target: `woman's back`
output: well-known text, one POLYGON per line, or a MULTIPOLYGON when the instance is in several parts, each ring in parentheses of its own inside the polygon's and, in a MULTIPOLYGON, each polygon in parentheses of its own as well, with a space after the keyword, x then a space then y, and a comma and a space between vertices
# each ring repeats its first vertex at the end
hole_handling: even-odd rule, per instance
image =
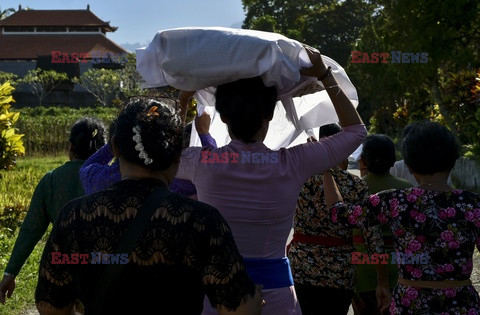
MULTIPOLYGON (((407 189, 387 191, 378 194, 379 198, 371 197, 368 203, 368 208, 376 214, 380 222, 388 220, 394 234, 395 260, 399 267, 399 279, 418 281, 469 280, 473 266, 472 256, 475 246, 480 247, 480 196, 471 192, 456 190, 449 192, 428 190, 417 188, 407 189)), ((425 289, 420 290, 408 282, 404 283, 399 280, 399 285, 395 288, 394 295, 401 303, 396 303, 395 307, 398 314, 408 311, 412 311, 416 314, 426 310, 435 313, 435 306, 440 310, 448 309, 453 312, 458 305, 469 306, 467 310, 480 307, 480 301, 477 294, 471 285, 447 288, 425 289)))
POLYGON ((69 304, 75 297, 79 298, 90 312, 95 306, 95 291, 105 270, 105 264, 126 264, 102 301, 112 311, 123 313, 140 313, 158 308, 159 312, 186 314, 200 314, 205 290, 215 304, 220 304, 235 308, 245 294, 253 292, 253 288, 242 268, 237 266, 241 258, 230 240, 228 227, 216 210, 209 206, 173 193, 165 197, 140 236, 132 252, 119 254, 117 259, 105 258, 105 254, 112 254, 119 241, 134 222, 148 194, 157 187, 168 188, 156 179, 122 180, 108 189, 71 202, 64 208, 47 244, 46 253, 60 252, 59 261, 64 261, 60 265, 56 264, 52 253, 52 262, 43 260, 39 270, 41 274, 36 294, 38 300, 69 304), (86 254, 85 263, 77 259, 77 264, 69 265, 67 269, 63 263, 69 263, 73 255, 86 254), (219 285, 218 274, 228 275, 229 281, 219 285), (61 299, 54 293, 63 292, 61 299), (132 291, 124 288, 137 288, 132 291), (130 303, 133 298, 137 303, 130 303))
POLYGON ((229 224, 240 252, 245 257, 270 258, 279 258, 285 256, 286 241, 293 225, 294 210, 300 189, 307 178, 342 161, 362 140, 365 130, 363 125, 347 126, 338 134, 317 143, 308 143, 290 148, 273 151, 267 148, 263 143, 257 142, 249 144, 234 140, 226 146, 215 149, 192 147, 184 151, 177 177, 191 179, 198 191, 198 200, 217 207, 229 224), (223 155, 223 161, 229 161, 221 164, 223 155))
MULTIPOLYGON (((295 294, 289 262, 285 252, 287 238, 292 228, 295 205, 301 187, 307 178, 328 168, 335 166, 351 154, 365 138, 366 130, 352 103, 341 89, 331 73, 331 68, 326 67, 319 52, 306 47, 306 51, 312 61, 313 67, 299 71, 302 75, 314 76, 323 83, 335 109, 341 125, 345 127, 344 131, 323 141, 303 144, 292 148, 272 151, 263 145, 278 97, 275 87, 265 85, 260 77, 239 80, 219 85, 215 94, 215 107, 224 123, 226 123, 230 137, 234 140, 228 145, 218 149, 189 148, 183 151, 177 177, 191 180, 197 188, 198 200, 214 205, 226 219, 230 226, 240 252, 245 259, 247 270, 253 281, 264 286, 264 295, 267 305, 263 310, 263 314, 297 314, 301 312, 295 294)), ((188 98, 188 92, 181 100, 181 108, 185 111, 188 98)))
POLYGON ((239 250, 244 257, 278 258, 285 256, 285 245, 292 226, 294 211, 295 201, 298 196, 299 184, 295 171, 285 156, 286 152, 272 151, 267 148, 261 143, 257 143, 246 145, 238 141, 232 141, 230 144, 221 148, 212 150, 213 154, 221 154, 226 152, 239 154, 239 163, 211 164, 201 163, 197 165, 195 183, 199 200, 217 207, 230 226, 239 250), (271 157, 267 163, 257 163, 247 162, 247 152, 271 157))
POLYGON ((471 271, 472 254, 475 246, 480 244, 480 196, 471 192, 456 190, 449 192, 430 191, 419 188, 409 188, 407 189, 386 191, 379 194, 380 200, 371 197, 369 201, 369 208, 376 213, 379 213, 378 218, 388 220, 394 233, 394 245, 396 250, 405 253, 411 253, 410 261, 414 258, 413 263, 403 264, 400 256, 400 277, 407 279, 420 278, 424 280, 457 280, 469 278, 471 271), (445 265, 450 265, 455 268, 449 267, 445 270, 445 265), (422 258, 420 262, 416 261, 417 257, 422 258), (412 270, 412 265, 416 265, 412 270))
POLYGON ((45 181, 44 185, 45 192, 44 197, 45 209, 50 217, 50 222, 54 223, 62 207, 69 201, 73 199, 84 195, 84 191, 81 185, 79 177, 79 170, 85 161, 82 160, 73 160, 68 162, 45 175, 45 181))

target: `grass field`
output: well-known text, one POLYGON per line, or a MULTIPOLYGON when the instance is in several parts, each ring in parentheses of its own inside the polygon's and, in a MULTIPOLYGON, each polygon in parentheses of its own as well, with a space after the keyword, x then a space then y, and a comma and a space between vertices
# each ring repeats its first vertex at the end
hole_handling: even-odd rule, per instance
MULTIPOLYGON (((17 162, 17 166, 14 170, 7 172, 4 171, 0 172, 0 218, 3 214, 3 209, 8 206, 21 205, 27 208, 34 190, 41 177, 48 171, 61 165, 69 159, 65 154, 64 156, 50 157, 20 158, 17 162)), ((37 279, 38 269, 38 265, 48 234, 48 232, 35 248, 32 254, 27 261, 17 277, 16 288, 11 299, 7 300, 6 305, 0 305, 0 315, 14 315, 21 314, 34 303, 34 295, 37 279)), ((15 231, 8 230, 4 227, 0 226, 0 270, 2 275, 8 261, 18 233, 18 229, 15 231)))
POLYGON ((94 117, 102 120, 107 128, 118 113, 118 108, 107 107, 85 108, 78 109, 62 107, 35 107, 33 108, 25 108, 19 109, 20 117, 15 127, 19 129, 19 134, 25 134, 22 140, 28 156, 36 155, 37 156, 43 156, 55 154, 63 151, 67 149, 71 125, 80 118, 85 117, 94 117))

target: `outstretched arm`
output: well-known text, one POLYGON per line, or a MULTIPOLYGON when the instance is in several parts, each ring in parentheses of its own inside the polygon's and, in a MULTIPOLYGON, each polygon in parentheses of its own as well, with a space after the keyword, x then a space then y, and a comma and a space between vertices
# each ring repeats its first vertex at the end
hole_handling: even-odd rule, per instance
POLYGON ((309 46, 304 45, 313 65, 311 68, 301 70, 302 75, 312 76, 320 79, 324 86, 333 104, 339 120, 339 122, 342 127, 352 125, 363 124, 363 122, 355 108, 350 100, 346 95, 338 84, 335 78, 329 69, 325 65, 319 51, 309 46))
MULTIPOLYGON (((376 294, 378 306, 381 312, 387 311, 391 300, 391 295, 389 290, 389 286, 387 266, 381 263, 374 265, 377 273, 377 283, 376 294)), ((326 171, 323 175, 323 179, 325 200, 328 208, 332 207, 335 203, 344 201, 341 195, 330 171, 326 171)), ((383 247, 384 244, 378 245, 381 239, 380 231, 377 229, 371 229, 372 237, 368 239, 369 247, 369 251, 372 248, 378 248, 383 247)), ((339 213, 335 213, 335 217, 337 217, 339 213)))
MULTIPOLYGON (((50 222, 49 215, 48 217, 45 201, 46 187, 51 178, 49 174, 46 174, 40 181, 35 189, 34 193, 31 200, 29 209, 25 218, 22 224, 9 261, 5 270, 5 272, 14 276, 18 275, 23 265, 31 253, 38 242, 42 237, 46 231, 50 222)), ((9 296, 13 291, 15 286, 13 285, 11 281, 3 282, 2 280, 1 288, 0 301, 2 301, 2 296, 6 289, 5 285, 9 285, 9 296)))
POLYGON ((321 57, 320 52, 310 47, 306 46, 305 48, 313 64, 310 68, 301 70, 301 75, 311 76, 315 77, 322 81, 331 100, 336 112, 343 130, 335 135, 322 139, 319 142, 307 143, 287 149, 291 156, 289 160, 292 163, 291 168, 296 171, 299 186, 304 183, 306 179, 327 169, 335 166, 346 159, 364 140, 367 133, 362 121, 353 104, 338 84, 330 69, 326 67, 321 57))
POLYGON ((195 93, 197 91, 185 91, 181 90, 178 96, 178 97, 180 108, 180 113, 182 121, 185 122, 186 116, 187 116, 188 106, 189 102, 191 98, 195 93))
POLYGON ((217 148, 217 145, 215 139, 210 135, 209 131, 210 127, 211 119, 210 115, 206 112, 202 112, 204 113, 200 116, 195 117, 195 127, 200 138, 202 146, 205 147, 217 148))
POLYGON ((108 143, 101 148, 89 157, 82 166, 79 171, 79 176, 86 195, 88 195, 104 189, 121 180, 121 176, 118 161, 114 161, 111 165, 109 164, 114 158, 110 144, 108 143))
POLYGON ((331 171, 327 170, 327 171, 323 172, 323 186, 324 190, 325 202, 328 208, 332 207, 335 203, 343 201, 342 195, 341 194, 332 175, 331 171))

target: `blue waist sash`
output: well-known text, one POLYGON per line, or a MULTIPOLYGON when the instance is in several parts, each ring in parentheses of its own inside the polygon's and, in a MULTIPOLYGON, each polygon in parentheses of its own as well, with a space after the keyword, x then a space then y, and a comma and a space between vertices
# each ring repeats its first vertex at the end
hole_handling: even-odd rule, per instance
POLYGON ((291 272, 289 259, 286 257, 282 258, 274 259, 248 258, 244 258, 244 260, 247 272, 255 284, 259 284, 263 285, 264 289, 270 289, 293 286, 293 277, 291 272))

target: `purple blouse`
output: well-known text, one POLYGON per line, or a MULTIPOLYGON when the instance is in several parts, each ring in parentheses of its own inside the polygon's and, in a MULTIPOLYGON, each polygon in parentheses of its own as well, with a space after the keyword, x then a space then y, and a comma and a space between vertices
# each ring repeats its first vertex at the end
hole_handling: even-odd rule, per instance
POLYGON ((111 185, 121 180, 121 177, 118 160, 115 160, 110 166, 109 164, 114 157, 109 144, 108 143, 101 148, 87 159, 79 171, 80 179, 86 195, 88 195, 105 189, 111 185))
POLYGON ((330 137, 320 140, 274 151, 269 149, 261 142, 247 144, 234 139, 227 145, 216 149, 197 147, 189 147, 183 151, 177 177, 191 180, 198 192, 198 200, 217 207, 231 227, 238 247, 243 257, 268 258, 280 258, 285 256, 287 238, 292 228, 296 202, 301 188, 308 178, 338 164, 351 154, 362 142, 366 134, 365 125, 345 126, 342 131, 330 137), (228 155, 229 163, 221 162, 228 155))
MULTIPOLYGON (((121 180, 121 177, 118 160, 115 160, 110 166, 109 164, 114 157, 109 144, 106 144, 95 153, 88 158, 80 169, 79 173, 81 182, 87 196, 88 195, 103 190, 115 183, 121 180)), ((179 179, 175 178, 170 186, 171 191, 188 196, 196 195, 196 189, 191 181, 179 179)), ((204 135, 199 135, 201 140, 202 146, 207 147, 216 148, 216 142, 209 133, 204 135)))
MULTIPOLYGON (((287 239, 292 228, 296 202, 301 188, 308 178, 345 160, 363 141, 366 135, 366 130, 363 124, 344 127, 342 131, 330 137, 321 140, 275 151, 268 148, 261 142, 247 144, 233 139, 228 145, 215 149, 196 147, 190 147, 183 151, 177 177, 191 180, 197 189, 198 200, 211 205, 218 209, 230 226, 240 253, 245 258, 257 258, 272 259, 285 257, 287 239)), ((296 300, 293 286, 282 288, 263 290, 267 303, 261 312, 267 315, 300 314, 300 309, 296 300)), ((203 314, 210 314, 206 310, 203 314)))

